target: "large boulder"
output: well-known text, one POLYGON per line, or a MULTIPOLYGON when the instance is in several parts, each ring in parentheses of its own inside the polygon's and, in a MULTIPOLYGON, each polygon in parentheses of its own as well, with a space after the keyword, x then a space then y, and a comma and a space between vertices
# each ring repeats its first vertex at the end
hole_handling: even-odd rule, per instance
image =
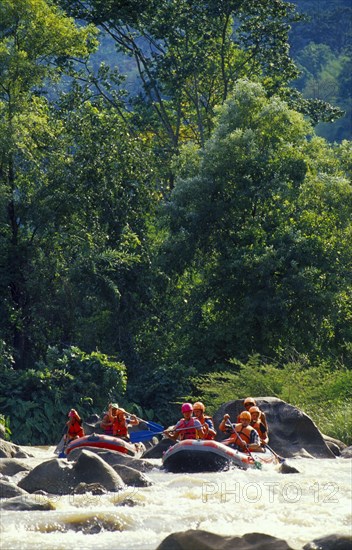
POLYGON ((9 458, 2 458, 0 461, 0 474, 10 476, 14 475, 21 471, 30 471, 32 468, 21 460, 14 458, 13 459, 9 458))
POLYGON ((0 439, 0 458, 13 458, 17 452, 18 448, 19 447, 9 442, 2 439, 0 439))
POLYGON ((112 467, 118 474, 126 485, 134 487, 147 487, 153 485, 152 480, 147 477, 144 473, 129 467, 121 464, 117 464, 112 467))
POLYGON ((335 438, 333 438, 322 433, 324 440, 331 451, 333 452, 335 456, 340 456, 342 451, 347 448, 347 445, 339 440, 335 438))
POLYGON ((309 543, 304 546, 302 550, 350 550, 352 547, 352 536, 334 534, 317 539, 316 539, 309 543))
MULTIPOLYGON (((101 420, 98 416, 98 419, 91 417, 88 420, 83 422, 83 427, 85 434, 86 435, 90 435, 94 433, 104 434, 104 430, 101 427, 101 420)), ((98 415, 94 415, 95 418, 98 415)))
POLYGON ((14 484, 10 482, 0 479, 0 499, 6 499, 23 495, 26 495, 27 493, 25 490, 20 488, 14 484))
POLYGON ((0 510, 25 511, 48 511, 56 509, 54 505, 47 497, 38 497, 38 495, 21 495, 0 502, 0 510))
MULTIPOLYGON (((265 414, 268 422, 269 430, 269 445, 273 448, 275 452, 282 455, 287 458, 300 456, 303 457, 326 458, 336 458, 334 454, 327 445, 322 434, 309 416, 297 408, 279 399, 272 397, 255 397, 258 406, 265 414)), ((217 429, 225 413, 229 414, 232 422, 236 423, 238 414, 244 409, 243 400, 235 400, 223 404, 214 416, 214 422, 217 429)), ((217 439, 220 441, 227 436, 218 431, 217 439)))
POLYGON ((176 443, 172 440, 167 438, 164 438, 153 447, 149 449, 143 454, 143 458, 149 459, 162 458, 163 455, 167 449, 176 443))
POLYGON ((242 550, 293 550, 286 541, 265 534, 257 533, 246 534, 242 537, 222 536, 202 530, 189 530, 187 531, 174 533, 165 538, 157 548, 157 550, 242 550))
POLYGON ((344 458, 352 458, 352 446, 349 446, 342 450, 341 455, 344 458))
POLYGON ((55 458, 42 463, 36 467, 24 478, 17 485, 30 493, 40 490, 59 495, 71 494, 79 483, 99 483, 108 491, 116 492, 124 487, 123 481, 113 468, 97 455, 86 450, 81 453, 76 463, 71 463, 55 458))
POLYGON ((141 472, 146 472, 151 470, 155 467, 148 462, 142 459, 135 458, 115 451, 107 450, 101 448, 89 447, 79 448, 73 449, 70 453, 67 458, 70 461, 77 461, 78 457, 81 455, 84 450, 88 450, 98 455, 111 466, 122 465, 128 466, 128 467, 141 472))

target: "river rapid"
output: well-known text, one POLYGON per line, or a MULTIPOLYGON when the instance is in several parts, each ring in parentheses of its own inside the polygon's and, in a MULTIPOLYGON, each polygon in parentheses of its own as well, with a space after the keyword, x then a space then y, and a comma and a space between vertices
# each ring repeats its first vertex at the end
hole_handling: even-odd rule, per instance
MULTIPOLYGON (((155 550, 162 540, 171 533, 191 529, 200 529, 226 536, 241 536, 247 533, 258 532, 284 539, 293 549, 300 549, 308 542, 325 535, 338 534, 351 535, 352 514, 351 499, 352 460, 339 459, 290 459, 286 461, 299 470, 298 474, 280 474, 277 466, 265 465, 262 470, 243 470, 234 469, 218 473, 172 474, 160 470, 161 460, 149 460, 155 467, 146 474, 153 482, 152 487, 142 488, 127 487, 122 492, 96 496, 89 494, 52 497, 51 501, 56 509, 52 511, 0 511, 1 528, 0 533, 0 550, 66 550, 72 548, 83 550, 155 550)), ((27 447, 27 451, 34 455, 33 465, 54 456, 54 447, 47 448, 27 447)), ((19 480, 25 474, 19 473, 13 479, 19 480)), ((45 497, 37 495, 39 501, 45 497)))

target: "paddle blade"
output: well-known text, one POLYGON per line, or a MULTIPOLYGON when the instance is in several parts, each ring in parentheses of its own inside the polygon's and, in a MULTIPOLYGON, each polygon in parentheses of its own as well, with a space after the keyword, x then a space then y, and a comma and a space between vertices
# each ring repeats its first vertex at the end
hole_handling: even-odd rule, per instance
POLYGON ((161 432, 165 429, 163 426, 153 422, 144 420, 142 422, 146 424, 150 427, 150 430, 157 432, 161 432))
POLYGON ((131 432, 130 435, 130 439, 132 443, 134 443, 146 441, 150 440, 156 435, 163 433, 162 431, 157 432, 155 431, 145 430, 147 431, 141 431, 131 432))

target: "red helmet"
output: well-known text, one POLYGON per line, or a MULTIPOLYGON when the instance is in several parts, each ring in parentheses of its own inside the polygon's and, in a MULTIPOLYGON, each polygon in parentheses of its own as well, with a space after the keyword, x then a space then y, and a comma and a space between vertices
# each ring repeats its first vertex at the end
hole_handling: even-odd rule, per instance
POLYGON ((191 412, 193 411, 193 407, 191 403, 184 403, 181 408, 182 413, 187 412, 191 412))
POLYGON ((71 418, 77 418, 75 419, 80 420, 80 417, 78 413, 75 409, 71 409, 68 414, 68 417, 71 418))
POLYGON ((197 410, 195 409, 202 410, 204 413, 205 409, 205 405, 201 402, 195 402, 193 405, 193 410, 197 410))

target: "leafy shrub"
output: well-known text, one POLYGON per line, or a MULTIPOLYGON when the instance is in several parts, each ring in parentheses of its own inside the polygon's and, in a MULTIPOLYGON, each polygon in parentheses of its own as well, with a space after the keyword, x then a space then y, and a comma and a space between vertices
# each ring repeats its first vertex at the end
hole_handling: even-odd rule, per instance
POLYGON ((71 407, 75 407, 83 418, 95 412, 100 412, 106 408, 108 402, 118 395, 124 395, 126 388, 126 370, 124 364, 113 361, 105 355, 98 352, 87 354, 74 346, 60 351, 56 348, 49 348, 45 360, 36 364, 36 368, 19 372, 7 367, 1 367, 0 394, 0 412, 9 417, 13 441, 19 444, 35 445, 42 444, 51 444, 59 439, 67 420, 67 413, 71 407))
POLYGON ((248 360, 248 364, 242 364, 237 361, 231 362, 239 371, 233 372, 214 373, 193 379, 194 389, 193 398, 202 399, 207 405, 207 411, 212 414, 225 402, 250 396, 273 396, 281 399, 301 409, 311 417, 321 431, 325 434, 341 440, 347 444, 352 444, 352 408, 351 404, 352 388, 352 372, 340 365, 331 366, 324 364, 316 366, 307 365, 303 360, 288 363, 282 366, 264 364, 256 354, 248 360))
POLYGON ((11 432, 10 428, 9 427, 9 419, 4 416, 5 415, 0 414, 0 437, 6 440, 10 440, 11 432))

